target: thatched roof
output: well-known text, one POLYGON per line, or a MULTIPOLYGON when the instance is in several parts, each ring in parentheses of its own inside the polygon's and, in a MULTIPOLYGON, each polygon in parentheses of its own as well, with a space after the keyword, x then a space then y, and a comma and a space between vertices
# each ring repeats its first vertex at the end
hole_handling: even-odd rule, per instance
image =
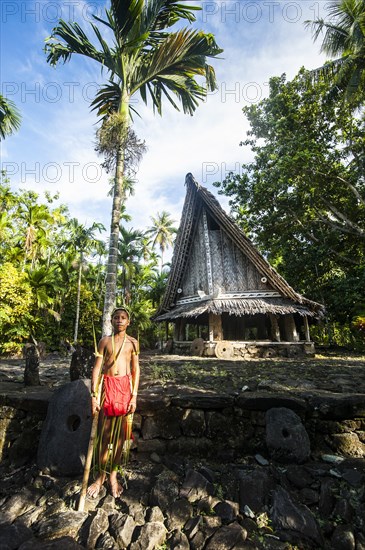
POLYGON ((276 314, 291 314, 298 313, 304 316, 315 316, 314 312, 303 306, 294 304, 288 300, 266 299, 238 299, 228 300, 216 299, 203 302, 199 304, 195 303, 179 305, 164 314, 160 314, 156 320, 160 321, 177 319, 181 317, 186 318, 193 317, 195 318, 205 313, 212 313, 218 315, 225 313, 237 316, 259 314, 257 313, 265 314, 269 313, 276 314))
POLYGON ((239 227, 226 213, 212 194, 195 180, 190 172, 186 177, 185 182, 187 189, 180 226, 177 234, 169 277, 165 294, 160 307, 154 317, 155 321, 172 320, 181 317, 197 317, 202 314, 211 312, 217 314, 227 313, 239 316, 250 314, 265 313, 281 314, 298 313, 305 316, 319 317, 323 315, 324 309, 322 305, 307 299, 295 291, 275 269, 269 264, 239 227), (202 211, 203 207, 237 247, 252 263, 261 275, 266 278, 273 291, 257 297, 240 295, 233 297, 222 295, 206 296, 191 303, 180 303, 178 291, 186 268, 197 222, 202 211))

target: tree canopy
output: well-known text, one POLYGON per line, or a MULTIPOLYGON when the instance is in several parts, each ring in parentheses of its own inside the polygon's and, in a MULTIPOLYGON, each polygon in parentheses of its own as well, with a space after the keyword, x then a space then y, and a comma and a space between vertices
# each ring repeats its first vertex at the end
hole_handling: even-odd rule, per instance
POLYGON ((271 78, 269 97, 242 110, 250 123, 248 135, 242 145, 250 148, 254 156, 253 161, 243 165, 241 174, 231 174, 222 182, 217 182, 221 192, 229 196, 233 213, 245 231, 293 286, 310 298, 326 304, 330 317, 348 321, 360 310, 365 308, 363 290, 365 281, 364 262, 365 228, 365 130, 363 120, 355 117, 350 111, 327 99, 330 84, 321 79, 312 86, 308 85, 307 73, 304 69, 289 83, 285 75, 271 78))
MULTIPOLYGON (((87 227, 74 218, 69 219, 67 208, 63 205, 54 208, 52 204, 57 197, 45 192, 45 200, 32 191, 12 191, 7 179, 3 173, 0 188, 0 353, 14 354, 20 352, 24 343, 31 341, 44 342, 48 351, 55 350, 65 352, 73 342, 93 347, 93 325, 98 338, 102 312, 101 307, 105 293, 106 259, 106 244, 98 238, 103 226, 97 222, 87 227)), ((162 328, 152 323, 150 318, 162 297, 166 283, 167 274, 159 278, 158 257, 152 248, 151 240, 146 230, 130 230, 122 227, 118 247, 118 265, 117 276, 118 286, 117 305, 128 304, 133 318, 132 333, 136 336, 141 336, 141 345, 154 347, 155 343, 159 339, 162 328)))

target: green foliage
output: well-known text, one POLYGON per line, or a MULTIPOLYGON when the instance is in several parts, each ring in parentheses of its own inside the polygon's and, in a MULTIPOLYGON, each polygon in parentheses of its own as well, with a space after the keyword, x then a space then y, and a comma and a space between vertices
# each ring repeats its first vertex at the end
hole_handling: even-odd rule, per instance
POLYGON ((19 129, 21 121, 21 116, 14 102, 6 98, 0 94, 0 141, 6 137, 10 135, 19 129))
MULTIPOLYGON (((82 283, 80 295, 80 307, 79 334, 78 343, 82 345, 94 346, 93 331, 93 323, 94 325, 98 338, 98 333, 100 329, 102 312, 97 306, 97 296, 82 283)), ((71 341, 72 337, 77 305, 77 287, 75 284, 70 290, 64 301, 62 311, 61 320, 59 324, 59 335, 60 339, 69 340, 71 341)))
POLYGON ((361 315, 363 316, 358 316, 353 320, 352 325, 355 330, 359 331, 360 334, 365 341, 365 315, 361 315))
POLYGON ((168 246, 173 244, 174 238, 178 230, 173 226, 174 221, 171 218, 169 212, 163 211, 156 216, 151 218, 153 225, 147 230, 146 234, 151 236, 152 240, 152 246, 154 247, 158 246, 160 250, 161 256, 161 273, 163 268, 163 256, 165 251, 168 246))
POLYGON ((172 380, 174 376, 174 371, 169 367, 165 365, 161 365, 157 363, 153 363, 148 366, 149 372, 150 375, 152 380, 166 382, 172 380))
POLYGON ((295 289, 312 299, 325 304, 330 321, 349 323, 356 314, 359 303, 363 302, 365 225, 365 190, 364 167, 365 133, 364 119, 356 118, 350 111, 327 99, 329 84, 321 79, 311 87, 308 83, 307 72, 303 69, 290 83, 285 76, 270 78, 270 96, 257 104, 242 109, 251 126, 243 145, 251 148, 254 155, 254 162, 243 165, 242 174, 231 174, 222 182, 217 184, 221 192, 229 196, 232 209, 237 221, 262 252, 295 289))
POLYGON ((347 104, 355 108, 363 104, 364 100, 365 70, 365 37, 364 24, 365 0, 333 0, 325 5, 328 15, 328 20, 320 19, 313 21, 306 21, 306 25, 311 28, 315 42, 321 36, 323 40, 320 50, 336 60, 327 62, 324 66, 311 72, 314 77, 321 75, 332 84, 329 97, 335 100, 342 97, 347 104))
POLYGON ((30 334, 29 328, 31 317, 30 313, 33 299, 32 290, 28 282, 25 274, 19 273, 15 267, 9 263, 5 263, 0 268, 0 353, 16 353, 20 351, 23 342, 29 338, 30 334))
MULTIPOLYGON (((77 334, 77 341, 82 344, 93 345, 93 322, 97 339, 101 336, 101 314, 105 289, 105 267, 106 245, 95 236, 104 228, 101 224, 93 223, 88 229, 74 218, 65 223, 66 207, 62 205, 55 208, 52 202, 58 198, 46 193, 46 202, 42 203, 38 194, 31 191, 12 191, 4 173, 2 172, 0 186, 0 260, 1 280, 0 335, 0 353, 19 353, 24 342, 31 338, 45 343, 48 350, 60 350, 65 340, 72 344, 77 334)), ((159 275, 157 265, 158 259, 151 248, 150 240, 144 231, 122 228, 119 246, 118 269, 118 283, 121 291, 118 297, 118 305, 128 303, 132 314, 131 334, 138 338, 142 347, 154 347, 156 342, 165 337, 163 326, 152 323, 150 318, 158 305, 167 280, 167 271, 159 275)))

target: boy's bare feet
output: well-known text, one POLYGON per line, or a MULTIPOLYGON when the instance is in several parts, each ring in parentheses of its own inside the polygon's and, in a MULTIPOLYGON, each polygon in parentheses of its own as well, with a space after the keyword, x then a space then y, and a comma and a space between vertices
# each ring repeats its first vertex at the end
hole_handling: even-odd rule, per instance
POLYGON ((117 478, 117 472, 112 472, 110 475, 109 483, 110 487, 110 490, 112 495, 115 499, 120 497, 123 491, 123 487, 122 486, 119 482, 117 478))
POLYGON ((89 486, 87 491, 87 495, 92 498, 96 499, 98 496, 100 492, 102 486, 105 480, 105 475, 100 475, 96 480, 96 481, 89 486))

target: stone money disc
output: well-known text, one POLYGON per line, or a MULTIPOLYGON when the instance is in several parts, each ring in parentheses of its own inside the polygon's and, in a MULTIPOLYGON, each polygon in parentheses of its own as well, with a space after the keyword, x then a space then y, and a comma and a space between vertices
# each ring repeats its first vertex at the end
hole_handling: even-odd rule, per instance
POLYGON ((197 338, 192 341, 190 349, 191 354, 197 356, 201 357, 202 356, 204 351, 205 341, 201 338, 197 338))
POLYGON ((226 341, 218 341, 215 348, 215 354, 217 358, 222 359, 232 359, 233 357, 233 346, 232 342, 226 341))

